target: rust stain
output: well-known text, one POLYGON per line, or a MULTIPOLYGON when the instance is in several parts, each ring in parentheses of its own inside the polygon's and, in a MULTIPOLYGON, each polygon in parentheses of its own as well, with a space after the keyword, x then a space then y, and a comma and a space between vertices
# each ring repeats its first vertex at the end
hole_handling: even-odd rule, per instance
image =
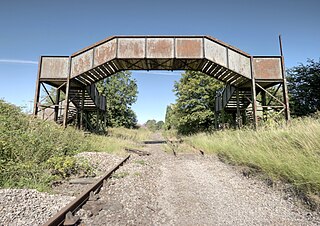
POLYGON ((173 56, 173 39, 148 39, 147 42, 147 56, 151 58, 172 58, 173 56))
POLYGON ((266 59, 260 58, 255 58, 253 62, 255 78, 258 79, 281 79, 282 77, 281 72, 281 68, 280 59, 278 58, 264 58, 266 59))
POLYGON ((91 68, 92 60, 92 50, 90 51, 77 56, 76 57, 72 59, 72 77, 80 74, 90 69, 91 68))
POLYGON ((202 58, 202 43, 201 39, 177 39, 176 46, 176 52, 177 50, 176 56, 179 58, 202 58))
POLYGON ((60 58, 56 57, 52 58, 48 57, 43 57, 42 60, 41 70, 41 74, 40 77, 43 78, 54 78, 56 79, 61 78, 66 79, 68 75, 68 64, 69 62, 68 57, 60 58))
POLYGON ((97 66, 105 63, 115 58, 116 56, 116 42, 115 40, 111 40, 111 41, 105 43, 101 45, 96 47, 95 50, 94 62, 94 66, 97 66))
POLYGON ((145 39, 119 39, 119 43, 118 56, 120 58, 143 58, 145 55, 145 39))

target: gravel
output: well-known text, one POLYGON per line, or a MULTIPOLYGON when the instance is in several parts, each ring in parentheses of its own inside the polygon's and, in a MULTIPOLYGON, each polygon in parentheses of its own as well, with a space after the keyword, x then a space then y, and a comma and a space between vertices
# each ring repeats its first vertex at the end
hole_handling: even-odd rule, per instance
POLYGON ((54 195, 46 193, 42 193, 32 189, 0 189, 0 225, 28 225, 32 226, 36 225, 40 225, 44 223, 52 216, 71 201, 74 197, 58 195, 54 195))

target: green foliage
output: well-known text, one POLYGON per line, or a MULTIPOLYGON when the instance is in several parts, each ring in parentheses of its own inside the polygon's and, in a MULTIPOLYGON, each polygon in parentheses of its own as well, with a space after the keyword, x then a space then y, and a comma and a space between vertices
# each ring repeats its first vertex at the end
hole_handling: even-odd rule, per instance
POLYGON ((145 128, 132 129, 122 128, 124 127, 119 127, 117 128, 108 128, 108 136, 113 138, 117 138, 121 140, 120 141, 124 143, 126 141, 141 142, 149 139, 151 133, 152 132, 145 128))
MULTIPOLYGON (((47 88, 49 95, 46 93, 44 94, 46 95, 41 98, 42 99, 44 99, 44 102, 41 104, 48 106, 54 105, 56 103, 52 103, 56 101, 57 93, 57 89, 56 89, 52 87, 48 88, 47 88)), ((59 97, 60 101, 66 100, 65 99, 65 93, 60 91, 60 99, 59 97)))
POLYGON ((74 129, 70 127, 64 129, 53 122, 44 121, 36 119, 22 113, 20 108, 0 100, 0 187, 17 187, 36 188, 42 190, 48 189, 52 181, 60 178, 64 178, 76 173, 91 174, 90 167, 87 163, 82 161, 78 162, 72 156, 77 153, 85 151, 101 151, 117 153, 126 146, 129 146, 132 142, 128 142, 119 138, 109 137, 94 135, 85 136, 83 132, 74 129))
POLYGON ((107 106, 106 116, 107 122, 107 127, 116 127, 135 128, 137 123, 136 115, 131 108, 132 104, 136 102, 137 98, 137 85, 135 80, 131 78, 131 73, 127 71, 123 71, 125 72, 120 72, 97 83, 97 87, 100 93, 106 96, 107 106))
POLYGON ((145 124, 145 125, 150 131, 154 131, 163 129, 164 125, 164 122, 163 121, 159 121, 157 122, 156 120, 152 119, 153 120, 148 120, 145 124))
POLYGON ((288 71, 288 87, 290 95, 290 105, 292 113, 297 116, 302 116, 309 115, 315 112, 320 109, 320 58, 318 63, 313 60, 308 60, 306 65, 301 64, 298 66, 294 67, 288 71))
POLYGON ((174 86, 174 91, 177 97, 177 103, 167 108, 166 119, 166 128, 176 128, 180 134, 189 134, 197 132, 210 130, 214 124, 214 103, 217 92, 221 90, 223 86, 222 83, 211 77, 200 72, 192 71, 186 71, 178 83, 177 81, 174 86))
POLYGON ((114 173, 112 176, 112 178, 119 179, 123 178, 129 175, 129 173, 127 172, 120 172, 118 173, 114 173))
POLYGON ((320 122, 319 118, 294 119, 289 127, 277 127, 273 126, 254 131, 249 129, 239 130, 228 130, 216 132, 212 134, 199 134, 185 138, 186 142, 208 153, 215 153, 226 161, 234 164, 252 167, 266 174, 269 178, 282 180, 291 184, 300 191, 307 193, 320 193, 320 138, 320 122))
POLYGON ((58 175, 59 177, 66 178, 71 176, 72 175, 82 174, 83 175, 89 175, 87 176, 93 175, 93 171, 88 162, 84 160, 80 161, 76 158, 72 156, 54 156, 46 161, 45 164, 46 168, 50 170, 52 175, 58 175))

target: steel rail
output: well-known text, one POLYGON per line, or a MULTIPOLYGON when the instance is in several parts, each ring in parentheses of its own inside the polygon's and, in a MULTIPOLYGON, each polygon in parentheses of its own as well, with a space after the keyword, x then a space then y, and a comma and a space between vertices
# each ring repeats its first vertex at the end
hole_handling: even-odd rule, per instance
POLYGON ((52 217, 45 223, 44 222, 43 226, 54 226, 61 225, 65 222, 66 214, 70 212, 74 213, 82 207, 89 198, 91 192, 99 191, 99 190, 103 185, 103 181, 109 178, 112 174, 114 172, 124 163, 130 158, 130 155, 129 155, 125 158, 117 165, 102 177, 94 184, 89 187, 88 189, 83 192, 76 198, 52 217))

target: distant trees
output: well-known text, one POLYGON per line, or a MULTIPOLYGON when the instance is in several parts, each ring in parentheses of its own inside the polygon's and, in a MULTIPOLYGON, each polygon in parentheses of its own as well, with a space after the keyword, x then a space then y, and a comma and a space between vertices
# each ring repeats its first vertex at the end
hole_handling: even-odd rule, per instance
POLYGON ((118 73, 103 80, 97 83, 97 87, 99 91, 102 95, 106 96, 106 110, 107 126, 112 127, 119 127, 132 128, 136 127, 137 122, 137 118, 135 113, 131 108, 132 104, 136 102, 138 93, 136 81, 131 78, 131 72, 128 71, 118 72, 118 73))
POLYGON ((180 134, 189 134, 202 131, 206 131, 214 126, 214 110, 215 98, 217 94, 222 88, 223 84, 214 78, 200 72, 192 71, 187 71, 181 75, 183 76, 178 83, 177 81, 174 86, 174 91, 177 97, 177 102, 174 104, 167 107, 165 126, 168 129, 173 128, 177 129, 180 134))
POLYGON ((320 109, 320 58, 318 62, 309 59, 306 65, 302 64, 292 68, 287 71, 288 75, 287 78, 288 82, 288 86, 290 97, 290 106, 292 114, 296 116, 304 116, 309 115, 315 112, 320 109))
POLYGON ((164 128, 164 123, 163 121, 159 121, 157 122, 156 120, 152 119, 153 120, 148 120, 145 124, 145 125, 149 130, 153 131, 160 130, 164 128))

